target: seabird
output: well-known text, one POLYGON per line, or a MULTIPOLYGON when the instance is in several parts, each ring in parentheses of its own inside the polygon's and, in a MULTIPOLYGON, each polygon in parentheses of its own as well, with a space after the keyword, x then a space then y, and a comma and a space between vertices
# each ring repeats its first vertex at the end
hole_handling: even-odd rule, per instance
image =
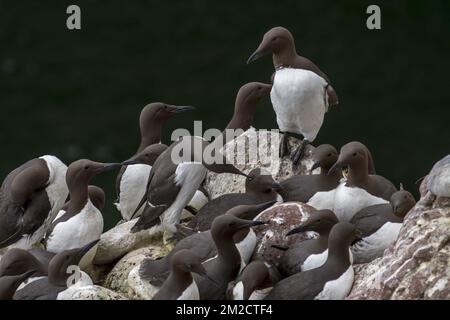
POLYGON ((12 171, 5 179, 0 189, 0 248, 11 247, 17 247, 25 249, 29 249, 41 240, 56 215, 63 205, 67 197, 68 191, 65 181, 65 177, 67 168, 63 162, 54 156, 46 155, 29 161, 12 171))
POLYGON ((314 299, 325 300, 335 300, 344 299, 349 293, 352 287, 354 278, 354 272, 351 261, 349 248, 352 242, 360 236, 358 232, 354 226, 347 222, 340 222, 333 226, 329 237, 328 246, 328 256, 326 262, 321 267, 297 273, 282 280, 275 285, 272 290, 266 297, 267 300, 310 300, 314 299))
POLYGON ((145 194, 149 176, 153 165, 159 155, 169 147, 167 145, 158 143, 148 146, 126 161, 121 164, 123 164, 116 181, 116 192, 118 196, 118 200, 114 204, 121 213, 123 219, 128 221, 133 217, 138 217, 142 212, 143 207, 133 216, 134 211, 145 194))
POLYGON ((215 300, 224 299, 228 283, 236 278, 242 266, 242 260, 233 238, 236 233, 243 229, 268 223, 264 221, 255 221, 242 219, 230 214, 227 214, 216 217, 212 224, 211 233, 218 255, 202 263, 207 273, 213 280, 194 275, 194 279, 198 287, 201 300, 215 300))
POLYGON ((21 274, 4 276, 0 277, 0 300, 13 300, 14 295, 18 287, 36 271, 32 270, 21 274))
POLYGON ((263 300, 265 297, 272 288, 281 278, 281 276, 276 268, 263 261, 257 260, 251 262, 242 270, 237 279, 229 283, 227 291, 227 300, 263 300))
MULTIPOLYGON (((78 266, 85 256, 90 253, 91 249, 96 245, 99 240, 98 239, 81 248, 66 250, 55 255, 50 262, 48 268, 48 276, 35 280, 16 292, 13 299, 20 300, 56 300, 59 294, 69 289, 74 284, 69 282, 69 278, 71 275, 75 277, 74 273, 67 272, 70 271, 69 267, 74 267, 78 266)), ((92 282, 88 275, 79 269, 79 281, 86 282, 87 278, 91 284, 92 282)))
MULTIPOLYGON (((116 192, 117 198, 115 205, 125 220, 129 220, 138 204, 144 195, 146 188, 151 168, 156 158, 164 149, 164 145, 159 146, 161 141, 162 131, 163 125, 173 116, 188 111, 196 109, 190 106, 180 106, 172 105, 161 102, 147 104, 142 110, 139 119, 139 124, 141 137, 140 144, 135 155, 130 158, 138 160, 136 163, 130 162, 121 168, 116 179, 116 192), (158 147, 148 149, 148 147, 153 145, 158 147), (146 148, 147 152, 143 152, 146 148), (147 157, 144 156, 148 153, 147 157)), ((138 216, 142 213, 142 209, 134 215, 138 216)))
POLYGON ((272 104, 277 117, 278 127, 283 134, 280 146, 280 156, 289 155, 288 135, 302 135, 304 139, 292 157, 294 166, 297 166, 304 152, 305 146, 309 143, 314 141, 321 127, 328 108, 338 103, 338 98, 326 74, 319 69, 312 61, 297 54, 293 35, 284 27, 275 27, 268 31, 257 49, 248 59, 247 64, 265 55, 272 54, 275 71, 271 93, 272 104))
MULTIPOLYGON (((169 254, 159 260, 145 259, 142 263, 139 270, 140 276, 148 281, 154 286, 160 286, 168 276, 170 268, 170 260, 173 255, 180 250, 185 249, 195 250, 195 253, 200 257, 203 262, 217 255, 217 251, 211 234, 211 230, 194 233, 178 242, 169 254)), ((242 229, 235 233, 233 238, 242 260, 241 269, 248 263, 253 253, 257 240, 255 233, 250 227, 242 229)), ((242 219, 251 220, 257 216, 263 211, 274 204, 275 201, 265 203, 256 205, 243 205, 232 208, 226 213, 242 219)))
POLYGON ((98 174, 115 168, 119 168, 120 164, 114 163, 109 164, 96 162, 86 159, 82 159, 71 163, 67 171, 66 180, 69 189, 70 201, 67 210, 54 221, 46 236, 44 243, 47 251, 54 253, 59 253, 69 249, 81 248, 99 238, 103 230, 103 217, 100 211, 92 202, 88 195, 88 184, 93 177, 98 174))
POLYGON ((209 277, 206 272, 205 268, 203 267, 201 258, 191 250, 183 249, 174 254, 171 258, 170 264, 171 266, 170 276, 165 280, 159 291, 153 296, 152 300, 199 300, 200 297, 198 288, 192 276, 192 272, 203 277, 209 277))
POLYGON ((388 203, 393 193, 397 191, 395 187, 390 181, 383 177, 378 175, 370 175, 368 172, 368 150, 366 146, 359 142, 355 141, 347 144, 341 148, 338 160, 328 172, 330 175, 344 168, 348 168, 348 172, 345 178, 336 189, 334 199, 333 211, 340 221, 350 221, 354 214, 366 207, 377 204, 388 203))
POLYGON ((350 221, 361 233, 361 240, 358 241, 351 247, 355 263, 367 263, 382 255, 385 249, 395 242, 397 238, 405 216, 414 206, 416 202, 412 194, 401 187, 401 190, 396 192, 391 196, 390 203, 386 204, 378 204, 364 208, 354 215, 350 221))
POLYGON ((271 174, 267 170, 260 168, 256 168, 249 172, 245 184, 245 193, 231 193, 220 196, 208 202, 191 220, 186 226, 190 228, 194 231, 203 231, 211 229, 211 224, 215 217, 224 214, 229 210, 239 205, 250 205, 263 203, 277 200, 279 196, 277 192, 280 191, 280 185, 273 179, 271 174))
POLYGON ((318 234, 317 238, 307 240, 296 243, 288 248, 281 248, 285 251, 282 256, 279 263, 278 268, 281 274, 285 277, 304 271, 319 267, 325 263, 328 255, 328 242, 329 234, 333 226, 339 222, 335 214, 329 210, 321 210, 311 214, 300 226, 293 229, 286 234, 288 236, 302 232, 312 231, 318 234))

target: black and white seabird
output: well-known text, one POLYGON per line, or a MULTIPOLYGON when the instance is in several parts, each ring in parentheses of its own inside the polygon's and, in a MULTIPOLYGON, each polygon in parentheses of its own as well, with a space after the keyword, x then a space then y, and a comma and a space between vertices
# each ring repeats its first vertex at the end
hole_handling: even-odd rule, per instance
POLYGON ((91 249, 96 245, 99 240, 98 239, 81 248, 66 250, 55 255, 50 262, 48 268, 48 276, 35 280, 16 292, 13 299, 20 300, 56 300, 60 294, 64 294, 64 290, 70 290, 75 284, 75 286, 92 284, 92 281, 88 275, 82 271, 78 269, 79 275, 78 281, 74 283, 69 281, 69 277, 74 274, 69 267, 77 267, 86 255, 90 253, 91 249))
POLYGON ((267 300, 310 300, 314 299, 325 300, 337 300, 344 299, 349 293, 352 287, 354 278, 354 271, 352 265, 349 248, 352 242, 360 236, 358 232, 354 226, 347 222, 340 222, 333 226, 329 237, 328 246, 328 256, 326 262, 321 267, 297 273, 278 282, 266 297, 267 300))
POLYGON ((278 269, 284 277, 290 276, 299 272, 317 268, 323 265, 327 259, 328 255, 328 242, 329 234, 333 226, 339 222, 335 214, 329 210, 321 210, 311 214, 299 227, 293 229, 287 233, 287 236, 303 232, 312 231, 318 234, 317 238, 307 240, 296 243, 288 248, 283 254, 278 265, 278 269))
POLYGON ((207 273, 212 280, 207 278, 194 275, 194 279, 198 287, 201 300, 217 300, 225 298, 228 283, 236 278, 242 266, 242 259, 234 241, 234 235, 241 230, 250 227, 268 223, 267 222, 242 219, 230 214, 227 214, 216 217, 212 224, 211 233, 218 255, 202 263, 207 273))
MULTIPOLYGON (((200 137, 192 137, 186 136, 175 142, 158 157, 154 164, 150 174, 146 197, 144 196, 135 212, 145 203, 144 211, 132 230, 134 232, 152 227, 161 223, 165 229, 171 232, 177 231, 175 225, 179 223, 182 210, 188 204, 203 181, 208 170, 218 173, 228 173, 246 175, 228 162, 225 156, 220 157, 221 163, 206 161, 203 156, 205 149, 214 150, 220 150, 230 137, 224 132, 211 143, 200 137), (186 161, 174 162, 173 156, 181 154, 185 150, 190 150, 191 154, 186 161)), ((255 82, 242 86, 237 95, 234 113, 232 118, 225 129, 234 131, 233 138, 247 130, 251 127, 257 103, 267 94, 272 86, 255 82)), ((211 152, 217 157, 221 155, 211 152)))
MULTIPOLYGON (((195 233, 185 238, 178 242, 169 254, 159 260, 145 259, 140 266, 139 273, 142 278, 150 282, 150 284, 157 287, 161 285, 168 276, 170 269, 170 259, 175 253, 183 249, 195 250, 195 253, 200 257, 203 262, 217 255, 217 250, 211 234, 211 230, 195 233)), ((240 230, 234 233, 233 239, 239 252, 241 259, 241 269, 249 262, 257 242, 257 238, 252 228, 248 227, 240 230)), ((265 203, 256 205, 243 205, 232 208, 226 213, 236 217, 247 220, 251 220, 257 216, 263 211, 273 205, 275 201, 265 203)))
POLYGON ((382 255, 385 249, 389 247, 397 238, 405 216, 414 206, 416 202, 412 194, 405 190, 404 191, 401 186, 401 190, 396 192, 391 196, 390 203, 374 205, 363 209, 356 213, 350 221, 361 233, 361 239, 351 247, 355 263, 367 263, 382 255))
POLYGON ((148 146, 126 161, 122 163, 123 165, 116 181, 116 192, 118 196, 118 200, 115 203, 116 207, 121 213, 123 220, 129 220, 142 214, 143 207, 133 215, 134 211, 145 194, 149 176, 153 165, 159 155, 169 147, 167 145, 158 143, 148 146))
POLYGON ((368 165, 369 157, 366 145, 359 142, 355 141, 347 144, 341 148, 339 157, 337 161, 329 171, 328 174, 333 174, 338 170, 348 167, 348 172, 345 179, 342 180, 340 184, 336 189, 334 197, 334 205, 332 210, 341 221, 350 221, 355 214, 362 209, 372 205, 388 203, 393 193, 397 191, 395 187, 390 181, 383 177, 378 175, 370 175, 368 172, 368 165))
POLYGON ((172 256, 170 261, 171 269, 169 277, 164 282, 159 291, 153 296, 152 300, 199 300, 200 297, 198 288, 192 276, 192 272, 203 277, 208 277, 205 268, 203 267, 201 258, 191 250, 183 249, 178 251, 172 256))
POLYGON ((10 248, 2 257, 0 261, 0 277, 11 275, 18 275, 29 271, 34 269, 33 277, 47 276, 47 266, 37 259, 33 254, 26 250, 17 248, 10 248))
POLYGON ((280 182, 281 188, 280 194, 282 195, 284 201, 297 201, 307 203, 317 209, 331 209, 333 205, 334 195, 334 191, 342 177, 341 172, 336 172, 332 174, 328 175, 328 171, 334 164, 337 160, 339 155, 336 149, 331 145, 327 144, 323 144, 314 149, 312 156, 313 164, 310 171, 320 168, 320 173, 311 175, 296 175, 280 182))
POLYGON ((4 248, 10 246, 28 249, 41 240, 53 220, 64 204, 68 194, 68 189, 66 185, 65 178, 67 167, 63 162, 54 156, 47 155, 39 158, 32 159, 14 170, 6 177, 0 189, 0 248, 4 248))
POLYGON ((114 168, 119 168, 121 164, 113 163, 106 164, 84 159, 71 163, 67 171, 66 180, 69 190, 70 200, 67 210, 54 221, 45 238, 45 246, 47 251, 54 253, 59 253, 68 250, 82 247, 98 239, 103 231, 103 217, 99 209, 93 203, 89 197, 88 190, 88 184, 93 177, 98 174, 114 168))
POLYGON ((14 295, 19 286, 31 276, 32 276, 35 271, 31 270, 21 274, 15 275, 9 275, 0 277, 0 300, 13 300, 14 295))
MULTIPOLYGON (((120 170, 116 179, 116 194, 117 198, 115 205, 125 220, 130 220, 133 213, 145 193, 151 168, 157 156, 163 151, 157 147, 147 151, 149 156, 145 157, 144 149, 153 145, 159 145, 161 141, 162 129, 166 122, 173 116, 188 111, 195 109, 189 106, 180 106, 172 105, 161 102, 147 104, 142 110, 139 119, 139 124, 141 137, 139 146, 135 155, 131 159, 137 159, 142 161, 125 164, 120 170), (143 157, 139 158, 138 153, 143 157)), ((134 215, 138 216, 142 213, 142 209, 134 215)))
POLYGON ((271 101, 277 117, 277 123, 283 135, 280 147, 280 157, 289 154, 287 139, 288 134, 301 135, 305 138, 292 157, 295 167, 300 160, 307 144, 314 141, 321 127, 328 108, 338 103, 338 98, 327 76, 310 60, 297 54, 293 36, 288 30, 282 27, 275 27, 268 31, 257 49, 250 57, 246 63, 250 63, 265 55, 272 54, 275 71, 271 93, 271 101))
POLYGON ((229 283, 227 291, 227 300, 263 300, 265 297, 272 288, 281 278, 281 276, 276 268, 261 260, 256 260, 251 262, 242 270, 237 279, 229 283))
POLYGON ((261 168, 256 168, 249 172, 245 184, 245 193, 231 193, 220 196, 208 202, 191 220, 187 226, 195 231, 203 231, 211 229, 211 224, 215 217, 224 214, 229 210, 239 205, 248 205, 259 204, 271 201, 276 201, 279 197, 280 185, 274 180, 269 172, 261 168))

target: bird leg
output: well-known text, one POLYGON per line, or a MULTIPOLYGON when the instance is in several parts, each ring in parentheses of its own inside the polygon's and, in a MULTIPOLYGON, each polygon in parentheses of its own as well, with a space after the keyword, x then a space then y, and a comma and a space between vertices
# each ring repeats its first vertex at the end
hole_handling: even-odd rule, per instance
POLYGON ((281 138, 281 140, 279 146, 279 157, 282 158, 285 156, 291 155, 290 154, 290 150, 288 138, 289 137, 289 133, 287 132, 283 132, 281 138))
POLYGON ((310 143, 307 139, 303 139, 291 158, 293 165, 294 168, 297 168, 300 162, 300 161, 304 155, 304 153, 306 146, 310 143))

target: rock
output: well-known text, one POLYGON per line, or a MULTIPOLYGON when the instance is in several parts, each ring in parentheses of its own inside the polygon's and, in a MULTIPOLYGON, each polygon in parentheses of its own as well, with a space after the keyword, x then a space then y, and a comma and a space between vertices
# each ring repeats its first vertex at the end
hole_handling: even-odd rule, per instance
POLYGON ((96 285, 90 286, 82 287, 76 290, 72 294, 72 300, 127 300, 127 298, 120 294, 106 288, 96 285))
POLYGON ((136 294, 133 288, 129 284, 128 279, 131 270, 137 266, 146 258, 156 259, 166 255, 173 248, 173 244, 164 244, 161 242, 133 251, 126 255, 118 262, 107 276, 103 286, 126 296, 131 299, 139 299, 142 297, 136 294))
MULTIPOLYGON (((297 170, 293 171, 291 160, 287 157, 280 159, 278 155, 279 154, 277 141, 280 136, 279 133, 263 130, 256 131, 253 127, 235 139, 226 144, 224 153, 229 160, 233 160, 233 164, 239 169, 246 173, 257 167, 264 168, 270 172, 276 181, 280 181, 284 180, 295 174, 308 174, 313 162, 311 158, 311 152, 314 148, 310 145, 306 146, 305 157, 301 162, 297 170)), ((208 172, 204 184, 205 188, 212 199, 224 194, 230 193, 245 192, 245 177, 232 174, 219 174, 208 172)), ((299 145, 299 140, 289 137, 289 143, 292 151, 299 145)))
MULTIPOLYGON (((450 299, 450 198, 437 199, 428 192, 406 216, 398 238, 395 244, 386 249, 383 256, 369 263, 355 266, 355 282, 351 292, 347 299, 450 299)), ((421 190, 427 189, 422 185, 428 183, 426 178, 422 183, 421 190)))
POLYGON ((149 229, 133 233, 129 232, 136 222, 138 218, 129 221, 118 225, 102 234, 99 242, 96 255, 93 262, 94 264, 99 265, 107 264, 116 261, 128 253, 134 250, 152 245, 156 242, 160 240, 163 234, 163 228, 159 225, 149 229))
POLYGON ((316 210, 313 207, 299 202, 286 202, 288 203, 279 204, 267 209, 258 215, 254 220, 263 221, 270 220, 270 224, 256 227, 253 228, 257 237, 257 244, 251 260, 262 259, 277 267, 283 251, 272 247, 272 245, 287 247, 297 242, 311 238, 311 234, 296 234, 288 237, 284 236, 291 230, 302 223, 311 214, 316 210))
POLYGON ((428 190, 434 195, 438 197, 450 197, 450 155, 448 155, 442 159, 435 164, 430 172, 427 177, 426 186, 426 190, 428 190))
POLYGON ((141 278, 139 272, 140 264, 131 270, 128 277, 128 284, 130 288, 133 292, 136 299, 151 300, 156 293, 159 289, 159 287, 155 287, 145 280, 141 278))

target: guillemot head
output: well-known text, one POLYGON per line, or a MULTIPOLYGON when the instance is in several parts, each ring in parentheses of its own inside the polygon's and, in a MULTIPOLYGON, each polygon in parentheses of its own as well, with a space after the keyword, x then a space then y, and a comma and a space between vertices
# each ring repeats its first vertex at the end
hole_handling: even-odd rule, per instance
POLYGON ((149 146, 148 146, 143 150, 131 158, 121 163, 121 165, 146 164, 152 166, 156 160, 168 147, 167 145, 163 144, 154 144, 149 146))
POLYGON ((216 241, 220 241, 220 239, 228 238, 232 238, 235 233, 242 229, 260 225, 269 223, 266 221, 259 221, 247 220, 239 218, 233 215, 228 214, 224 214, 217 217, 213 220, 211 227, 211 234, 216 241))
POLYGON ((236 97, 235 104, 235 112, 240 112, 247 113, 251 110, 253 113, 255 105, 263 98, 269 96, 272 86, 273 85, 257 82, 249 82, 251 83, 244 84, 239 90, 236 97))
POLYGON ((177 269, 189 273, 194 273, 206 278, 214 282, 214 281, 207 273, 202 263, 202 260, 193 250, 183 249, 178 251, 172 256, 170 261, 172 269, 177 269))
POLYGON ((267 209, 274 205, 277 201, 276 200, 274 201, 270 201, 258 204, 250 205, 239 205, 232 208, 227 211, 226 214, 233 215, 236 217, 243 219, 252 220, 262 212, 267 209))
POLYGON ((332 228, 328 239, 329 245, 329 249, 331 245, 336 246, 343 245, 345 246, 349 246, 353 243, 361 238, 361 233, 353 224, 346 222, 337 222, 332 228))
POLYGON ((173 105, 161 102, 156 102, 146 105, 142 110, 140 116, 140 127, 142 132, 145 132, 148 127, 154 126, 155 123, 164 123, 169 119, 176 114, 182 113, 188 111, 194 110, 195 108, 191 106, 181 106, 173 105))
POLYGON ((335 164, 338 159, 339 155, 336 149, 332 145, 328 144, 322 144, 314 149, 312 154, 313 164, 310 170, 310 172, 320 167, 322 171, 320 172, 327 172, 335 164))
POLYGON ((330 210, 319 210, 311 214, 306 221, 301 224, 300 226, 293 229, 286 234, 288 236, 302 232, 311 231, 316 232, 320 234, 329 233, 332 228, 335 224, 339 222, 339 221, 335 214, 330 210))
POLYGON ((19 275, 31 271, 32 270, 36 271, 33 273, 35 276, 42 276, 47 274, 46 269, 32 254, 25 250, 17 248, 11 248, 3 255, 0 261, 0 277, 7 276, 19 275))
POLYGON ((247 61, 247 65, 263 56, 270 54, 278 55, 287 50, 289 50, 295 53, 295 44, 294 39, 290 31, 283 27, 274 27, 264 34, 263 38, 257 49, 254 52, 247 61))
POLYGON ((247 192, 253 192, 264 193, 277 192, 281 190, 281 185, 276 182, 268 171, 261 168, 256 168, 249 172, 246 179, 245 186, 247 192))
POLYGON ((82 159, 74 162, 70 164, 67 170, 66 177, 66 182, 69 187, 75 183, 87 183, 96 175, 103 172, 110 170, 119 168, 122 165, 119 163, 104 163, 96 162, 86 159, 82 159))
POLYGON ((50 260, 48 268, 48 277, 50 282, 56 285, 63 286, 67 285, 67 280, 71 273, 69 267, 74 266, 78 266, 82 260, 85 255, 100 241, 96 240, 80 248, 66 250, 57 254, 50 260))
POLYGON ((399 217, 403 219, 408 212, 415 206, 416 202, 412 194, 409 192, 403 189, 403 186, 401 186, 400 190, 392 194, 390 201, 394 214, 399 217))
POLYGON ((366 146, 360 142, 356 141, 348 143, 341 148, 339 156, 335 164, 329 169, 328 174, 330 175, 335 173, 339 169, 343 169, 348 168, 350 169, 355 168, 359 168, 367 170, 368 166, 368 150, 366 146))

